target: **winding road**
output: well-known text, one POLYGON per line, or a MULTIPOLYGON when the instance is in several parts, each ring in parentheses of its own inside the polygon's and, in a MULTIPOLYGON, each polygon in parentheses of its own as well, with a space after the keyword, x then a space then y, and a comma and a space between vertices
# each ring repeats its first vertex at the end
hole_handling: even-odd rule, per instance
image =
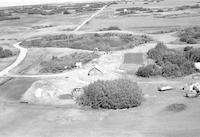
MULTIPOLYGON (((15 44, 12 45, 19 50, 19 55, 13 64, 12 64, 0 72, 0 77, 33 77, 31 78, 36 77, 44 77, 42 78, 49 77, 57 77, 63 76, 67 75, 63 73, 57 74, 41 75, 15 75, 9 74, 9 70, 10 71, 16 67, 23 61, 27 54, 27 49, 20 46, 20 43, 22 42, 19 42, 15 44)), ((75 29, 75 30, 71 32, 75 33, 79 33, 77 31, 81 29, 85 24, 91 20, 96 16, 102 12, 108 5, 106 5, 101 8, 101 9, 96 12, 82 23, 76 28, 75 29)))
POLYGON ((12 64, 0 72, 0 77, 5 77, 3 76, 8 75, 9 71, 10 71, 20 64, 24 59, 26 57, 27 53, 27 49, 20 46, 20 43, 15 43, 17 44, 13 44, 14 47, 18 49, 19 49, 19 55, 13 64, 12 64))

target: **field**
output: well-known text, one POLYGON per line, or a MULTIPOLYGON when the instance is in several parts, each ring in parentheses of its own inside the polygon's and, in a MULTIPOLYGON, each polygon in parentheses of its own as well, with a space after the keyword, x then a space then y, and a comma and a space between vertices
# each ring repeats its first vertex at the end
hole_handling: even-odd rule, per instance
MULTIPOLYGON (((28 14, 26 8, 30 10, 31 6, 21 8, 14 7, 5 11, 14 11, 13 16, 20 17, 18 20, 12 20, 0 21, 0 46, 10 50, 16 54, 12 57, 0 59, 0 137, 47 137, 146 137, 199 137, 200 133, 200 108, 199 110, 200 102, 199 97, 195 98, 186 98, 182 89, 188 84, 200 81, 199 77, 194 79, 194 75, 188 75, 183 77, 169 78, 158 76, 146 78, 140 77, 135 74, 139 67, 148 64, 154 63, 154 61, 147 58, 147 52, 154 47, 160 42, 164 43, 169 49, 182 49, 187 46, 191 46, 195 48, 200 48, 199 39, 199 33, 195 27, 199 28, 200 24, 200 8, 192 8, 194 5, 199 4, 199 0, 164 0, 158 1, 134 0, 130 2, 120 1, 122 2, 110 3, 104 8, 100 9, 105 4, 99 3, 98 8, 90 9, 91 3, 77 4, 78 9, 74 11, 75 6, 66 4, 51 5, 50 7, 38 5, 34 8, 40 8, 45 11, 46 7, 54 10, 56 6, 58 11, 54 11, 53 15, 42 15, 44 12, 28 14), (71 98, 72 90, 84 87, 93 82, 99 80, 111 80, 120 78, 126 78, 138 83, 144 95, 145 101, 138 107, 128 109, 112 110, 99 109, 95 110, 88 107, 83 107, 75 103, 75 100, 71 98), (5 74, 1 71, 9 67, 14 61, 23 55, 22 50, 12 45, 21 42, 18 46, 27 50, 25 56, 19 64, 11 70, 5 74), (181 35, 196 39, 197 43, 180 42, 181 35), (158 91, 158 87, 172 86, 173 90, 162 92, 158 91), (88 76, 89 72, 96 68, 101 75, 88 76), (71 7, 70 14, 61 14, 62 9, 71 7), (79 68, 74 66, 74 62, 83 61, 83 66, 79 68), (134 11, 119 10, 124 13, 121 13, 116 9, 134 9, 134 11), (45 67, 50 70, 45 73, 40 71, 45 67), (88 56, 80 56, 74 53, 87 54, 88 56), (87 60, 90 54, 99 56, 92 57, 87 60), (71 69, 66 69, 66 65, 73 66, 71 69), (51 71, 58 67, 59 71, 55 72, 51 71), (172 104, 182 104, 181 108, 172 104), (81 29, 75 30, 78 26, 81 29)), ((94 87, 97 89, 102 87, 94 87)))
POLYGON ((174 8, 185 5, 193 5, 197 4, 198 0, 193 0, 189 2, 186 0, 176 0, 175 2, 172 0, 165 0, 157 3, 155 2, 144 5, 144 2, 138 2, 125 4, 125 3, 114 5, 113 5, 106 9, 106 11, 101 14, 101 15, 90 22, 91 23, 87 25, 82 29, 84 30, 88 30, 92 31, 110 27, 111 26, 117 26, 122 29, 126 30, 137 31, 146 31, 144 32, 154 31, 159 28, 164 29, 167 27, 180 27, 187 26, 200 25, 198 20, 200 20, 199 11, 200 9, 189 9, 181 11, 171 11, 151 13, 143 13, 131 14, 123 16, 120 16, 116 15, 116 9, 121 8, 139 7, 148 8, 152 8, 153 11, 155 7, 156 8, 161 9, 170 8, 174 8), (162 18, 157 18, 157 16, 165 16, 167 15, 174 15, 177 17, 173 18, 168 18, 160 17, 162 18), (179 17, 178 18, 179 14, 185 13, 188 12, 189 14, 183 17, 179 17), (194 16, 189 13, 195 14, 193 13, 198 13, 194 16), (188 23, 188 17, 190 21, 188 23), (123 20, 123 23, 120 21, 123 20))

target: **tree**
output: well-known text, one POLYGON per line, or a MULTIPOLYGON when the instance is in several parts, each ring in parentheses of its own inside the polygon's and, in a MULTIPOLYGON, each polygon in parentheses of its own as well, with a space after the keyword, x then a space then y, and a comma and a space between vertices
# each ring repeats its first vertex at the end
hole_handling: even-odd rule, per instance
POLYGON ((66 10, 62 13, 65 14, 72 14, 67 10, 66 10))
POLYGON ((180 69, 177 64, 173 64, 169 62, 165 63, 162 67, 162 76, 167 77, 178 77, 182 76, 182 74, 180 70, 180 69))
POLYGON ((0 48, 0 58, 2 58, 9 57, 13 55, 12 51, 11 51, 7 49, 4 50, 1 46, 0 48))
POLYGON ((161 74, 161 69, 155 65, 154 64, 150 64, 150 65, 140 67, 136 73, 137 76, 145 77, 156 76, 161 74))
POLYGON ((172 50, 167 48, 163 43, 158 43, 155 48, 150 49, 147 53, 148 57, 149 58, 154 59, 152 60, 158 61, 162 60, 162 58, 164 55, 173 54, 176 52, 172 50))
POLYGON ((87 86, 82 89, 84 89, 84 93, 81 97, 76 100, 79 104, 85 106, 89 106, 92 108, 96 109, 100 108, 109 109, 121 109, 135 107, 139 106, 142 102, 144 100, 142 92, 138 85, 130 80, 126 79, 120 79, 116 80, 106 81, 101 81, 99 80, 95 82, 90 84, 87 86))

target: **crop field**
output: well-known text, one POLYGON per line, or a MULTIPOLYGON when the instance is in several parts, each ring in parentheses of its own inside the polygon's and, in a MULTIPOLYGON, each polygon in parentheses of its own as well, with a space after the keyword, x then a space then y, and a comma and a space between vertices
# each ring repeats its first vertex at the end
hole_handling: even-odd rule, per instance
POLYGON ((144 62, 144 54, 142 53, 128 53, 124 54, 124 64, 131 64, 142 65, 144 62))

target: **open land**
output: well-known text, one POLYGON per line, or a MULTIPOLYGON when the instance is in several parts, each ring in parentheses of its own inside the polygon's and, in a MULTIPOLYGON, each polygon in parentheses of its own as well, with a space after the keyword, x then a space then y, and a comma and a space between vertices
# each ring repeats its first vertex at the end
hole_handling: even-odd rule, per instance
POLYGON ((200 82, 200 79, 192 79, 191 75, 183 77, 173 78, 154 77, 146 78, 139 77, 134 74, 140 66, 153 62, 144 55, 159 42, 163 42, 169 49, 182 49, 187 46, 192 46, 200 49, 199 38, 196 36, 197 43, 193 44, 185 42, 180 42, 180 33, 186 28, 200 25, 200 8, 190 8, 199 3, 199 0, 166 0, 158 2, 142 0, 138 1, 133 0, 129 2, 118 2, 114 4, 102 3, 96 8, 91 10, 80 8, 82 6, 88 7, 88 4, 78 5, 70 5, 70 13, 62 14, 62 12, 69 8, 63 9, 67 4, 52 14, 42 11, 33 14, 27 13, 31 9, 37 9, 38 7, 30 7, 21 11, 18 8, 8 9, 16 17, 21 19, 0 21, 0 46, 13 51, 14 55, 9 58, 0 58, 0 137, 33 137, 37 136, 60 137, 133 137, 199 137, 200 133, 199 115, 200 111, 199 107, 200 103, 199 98, 185 98, 182 89, 185 84, 192 82, 200 82), (81 88, 97 80, 110 80, 119 78, 128 78, 138 83, 144 94, 145 100, 141 106, 129 109, 115 110, 111 110, 83 108, 76 104, 74 100, 70 98, 64 99, 58 97, 71 94, 74 88, 81 88), (79 53, 98 54, 99 56, 82 64, 82 67, 74 67, 70 69, 63 67, 70 62, 67 59, 74 53, 79 53), (40 71, 44 66, 40 64, 51 61, 59 66, 62 63, 62 72, 56 73, 51 72, 45 73, 40 71), (180 112, 171 112, 166 110, 166 107, 174 103, 182 103, 186 105, 185 110, 180 112), (104 72, 104 75, 88 76, 88 72, 94 67, 94 64, 98 64, 104 72), (160 92, 157 90, 160 85, 166 85, 174 87, 174 89, 166 92, 160 92), (134 12, 125 10, 123 14, 118 12, 117 9, 127 8, 134 9, 134 12), (45 96, 36 99, 34 95, 42 90, 45 96), (177 6, 191 5, 183 10, 177 10, 177 6), (116 25, 120 29, 114 30, 105 29, 116 25), (57 61, 64 58, 67 61, 57 61), (33 44, 29 41, 37 41, 33 44), (165 10, 160 13, 159 9, 165 10), (145 9, 137 8, 132 7, 141 7, 145 9))

